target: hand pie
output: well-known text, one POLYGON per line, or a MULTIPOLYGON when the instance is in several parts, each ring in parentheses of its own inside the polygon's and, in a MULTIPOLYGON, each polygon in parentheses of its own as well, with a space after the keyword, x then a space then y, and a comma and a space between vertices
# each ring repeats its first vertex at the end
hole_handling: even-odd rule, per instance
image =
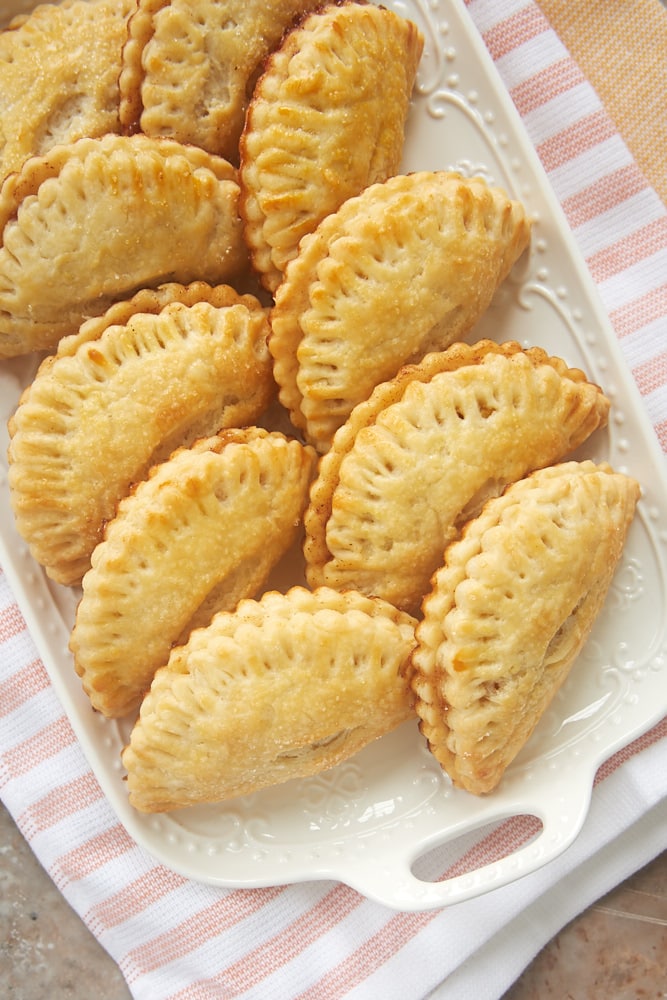
POLYGON ((29 156, 44 154, 57 144, 70 142, 85 136, 96 137, 120 131, 118 78, 121 66, 121 53, 134 0, 64 0, 60 3, 41 3, 15 27, 0 33, 0 182, 8 173, 19 170, 29 156))
POLYGON ((43 157, 28 160, 19 174, 8 176, 0 191, 0 358, 53 348, 60 337, 74 332, 87 317, 101 314, 112 302, 126 297, 142 286, 152 286, 169 281, 186 282, 199 279, 215 284, 228 281, 247 265, 238 210, 237 174, 227 161, 166 139, 109 135, 101 139, 83 139, 56 147, 43 157))
POLYGON ((522 351, 517 343, 498 344, 483 340, 472 347, 459 343, 442 352, 431 354, 418 365, 404 367, 394 379, 377 387, 367 402, 359 404, 334 439, 332 449, 323 457, 305 517, 307 577, 310 586, 351 587, 383 598, 415 614, 447 544, 456 537, 462 524, 481 508, 485 500, 534 469, 559 461, 607 421, 609 402, 598 387, 586 381, 584 374, 538 348, 522 351))
POLYGON ((282 404, 290 411, 293 422, 321 452, 327 451, 334 433, 357 403, 367 398, 376 384, 393 377, 401 366, 463 338, 487 309, 496 290, 528 244, 531 228, 522 205, 480 178, 466 179, 455 173, 441 171, 399 175, 365 190, 323 221, 312 236, 305 237, 277 292, 270 343, 282 404))
POLYGON ((120 502, 115 518, 106 527, 103 540, 93 552, 91 569, 86 573, 70 643, 76 669, 95 709, 110 717, 120 717, 137 708, 157 668, 167 662, 172 645, 186 641, 193 628, 207 625, 216 611, 234 609, 241 598, 253 596, 264 583, 272 569, 296 538, 316 460, 313 450, 276 432, 252 428, 226 431, 177 451, 165 462, 153 468, 145 481, 120 502))
POLYGON ((130 20, 128 39, 122 55, 120 119, 126 129, 152 135, 167 135, 185 143, 191 143, 232 161, 238 161, 238 146, 248 99, 262 63, 297 17, 316 6, 315 0, 138 0, 136 11, 130 20))
POLYGON ((268 291, 274 292, 290 259, 295 256, 300 239, 349 197, 397 172, 403 152, 405 122, 424 39, 415 24, 382 7, 345 0, 326 6, 305 18, 283 41, 270 58, 250 101, 240 145, 241 212, 245 221, 245 234, 255 268, 268 291))
POLYGON ((640 492, 636 481, 589 461, 546 468, 507 488, 503 496, 490 500, 480 515, 466 526, 462 538, 447 549, 444 566, 438 571, 424 606, 424 619, 417 629, 418 646, 412 658, 413 679, 421 730, 436 758, 455 784, 477 794, 492 791, 527 739, 572 667, 601 608, 620 556, 640 492))
MULTIPOLYGON (((90 555, 101 538, 104 524, 114 516, 118 501, 147 473, 150 466, 168 457, 175 449, 224 428, 254 422, 270 401, 274 388, 266 339, 268 331, 266 312, 252 296, 239 296, 229 288, 227 304, 218 306, 204 300, 191 306, 173 301, 158 313, 135 313, 125 325, 110 325, 98 339, 77 344, 76 336, 69 342, 72 352, 45 359, 10 421, 9 486, 18 531, 51 578, 63 584, 77 584, 89 567, 90 555)), ((212 296, 219 301, 225 293, 217 292, 212 296)))
POLYGON ((283 595, 271 590, 258 601, 244 600, 233 613, 218 613, 207 628, 194 631, 186 645, 174 649, 167 664, 157 671, 123 755, 131 804, 144 812, 164 811, 199 803, 220 801, 332 767, 409 718, 414 718, 404 667, 414 644, 414 621, 387 604, 350 592, 341 595, 325 588, 314 593, 296 586, 283 595))

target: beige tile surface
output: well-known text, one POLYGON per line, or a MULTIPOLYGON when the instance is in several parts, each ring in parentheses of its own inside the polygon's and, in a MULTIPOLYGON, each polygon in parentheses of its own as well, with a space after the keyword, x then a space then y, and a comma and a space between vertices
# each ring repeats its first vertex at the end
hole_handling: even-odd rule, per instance
POLYGON ((667 851, 654 861, 604 897, 564 928, 540 953, 506 994, 502 1000, 664 1000, 667 996, 667 851))
MULTIPOLYGON (((538 955, 501 1000, 665 1000, 667 996, 667 851, 564 928, 538 955)), ((11 1000, 126 1000, 131 996, 119 970, 55 887, 5 810, 0 807, 0 999, 11 1000)))
POLYGON ((0 1000, 127 1000, 130 996, 122 974, 69 905, 39 863, 4 807, 0 807, 0 1000))

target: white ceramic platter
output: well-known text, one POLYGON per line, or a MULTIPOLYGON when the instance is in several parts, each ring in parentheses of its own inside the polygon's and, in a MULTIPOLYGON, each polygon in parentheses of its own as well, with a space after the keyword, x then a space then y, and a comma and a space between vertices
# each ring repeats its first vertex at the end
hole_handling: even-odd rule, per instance
POLYGON ((581 455, 608 462, 640 480, 645 491, 603 613, 572 674, 496 792, 482 799, 454 789, 426 749, 415 724, 408 723, 347 762, 316 778, 296 781, 229 803, 143 817, 128 806, 119 756, 132 721, 113 723, 93 713, 76 677, 67 645, 78 595, 49 583, 16 534, 8 498, 5 421, 36 365, 34 357, 0 364, 0 456, 0 558, 46 667, 90 763, 114 809, 133 838, 168 867, 196 880, 226 887, 253 887, 316 879, 337 879, 394 909, 411 910, 438 908, 474 896, 531 872, 563 851, 574 840, 585 818, 597 768, 606 758, 655 724, 667 711, 667 482, 664 459, 578 251, 515 110, 463 6, 458 0, 396 0, 387 4, 419 23, 427 42, 408 126, 404 170, 454 168, 465 174, 480 173, 523 200, 535 220, 531 252, 522 259, 473 335, 537 345, 583 369, 613 400, 609 427, 592 438, 581 455), (508 854, 478 868, 464 862, 467 849, 484 836, 480 830, 514 817, 508 854))

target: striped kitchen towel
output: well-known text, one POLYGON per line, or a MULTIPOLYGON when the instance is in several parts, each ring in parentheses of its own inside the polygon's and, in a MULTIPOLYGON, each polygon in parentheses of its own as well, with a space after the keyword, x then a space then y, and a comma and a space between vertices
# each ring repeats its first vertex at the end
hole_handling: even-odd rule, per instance
MULTIPOLYGON (((590 811, 576 843, 548 865, 517 881, 450 908, 420 912, 395 912, 366 899, 342 883, 316 882, 256 889, 219 889, 188 880, 161 865, 132 841, 105 799, 51 685, 5 575, 0 574, 0 795, 42 864, 105 949, 117 961, 136 1000, 220 1000, 233 997, 307 1000, 422 998, 434 991, 448 1000, 498 998, 551 935, 580 910, 664 849, 665 799, 667 792, 667 719, 615 755, 598 771, 590 811)), ((581 67, 574 60, 540 6, 530 0, 471 0, 467 7, 520 114, 570 224, 606 308, 662 449, 667 453, 667 211, 581 67)), ((490 861, 521 843, 530 832, 519 817, 480 832, 441 862, 445 876, 490 861)), ((446 18, 447 2, 432 4, 446 18)))

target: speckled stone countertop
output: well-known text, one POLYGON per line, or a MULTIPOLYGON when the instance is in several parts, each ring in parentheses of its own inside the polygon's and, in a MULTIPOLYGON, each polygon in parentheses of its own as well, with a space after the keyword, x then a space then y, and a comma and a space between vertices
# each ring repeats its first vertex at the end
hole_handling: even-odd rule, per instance
MULTIPOLYGON (((665 1000, 667 996, 667 851, 564 927, 535 959, 501 1000, 665 1000)), ((122 975, 42 869, 6 811, 0 807, 0 998, 6 1000, 125 1000, 131 996, 122 975)))

